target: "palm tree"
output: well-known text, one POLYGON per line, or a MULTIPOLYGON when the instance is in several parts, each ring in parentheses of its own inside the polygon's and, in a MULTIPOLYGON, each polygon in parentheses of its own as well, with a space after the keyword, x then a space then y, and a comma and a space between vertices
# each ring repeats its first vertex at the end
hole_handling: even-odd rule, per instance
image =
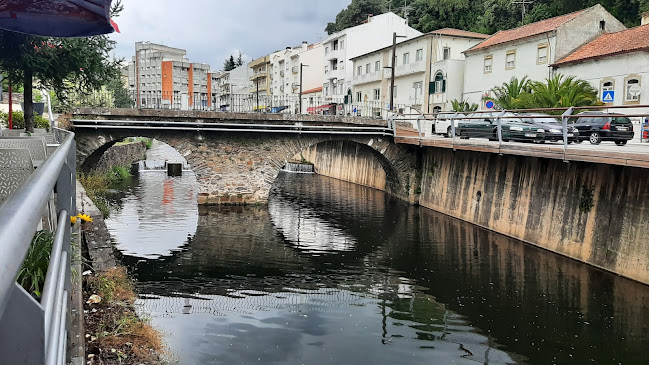
POLYGON ((571 76, 568 77, 559 74, 547 79, 545 83, 537 82, 533 82, 531 86, 532 92, 532 97, 528 100, 532 104, 525 107, 542 108, 558 108, 574 106, 590 106, 596 104, 598 101, 597 91, 588 82, 571 76))
POLYGON ((521 96, 531 93, 531 82, 527 76, 526 76, 519 80, 514 76, 508 83, 504 83, 500 86, 494 87, 491 91, 494 96, 487 96, 482 99, 486 101, 493 101, 496 105, 498 109, 515 109, 520 107, 521 99, 520 101, 521 96))
POLYGON ((452 105, 453 111, 458 112, 472 112, 476 111, 479 107, 479 105, 474 103, 470 104, 465 100, 460 101, 456 99, 455 99, 451 101, 452 105))

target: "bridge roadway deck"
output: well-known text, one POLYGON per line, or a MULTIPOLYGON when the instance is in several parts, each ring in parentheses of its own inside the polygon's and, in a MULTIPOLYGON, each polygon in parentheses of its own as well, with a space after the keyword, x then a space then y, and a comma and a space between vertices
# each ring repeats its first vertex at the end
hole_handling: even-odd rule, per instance
POLYGON ((473 139, 465 140, 456 138, 454 143, 451 138, 445 138, 441 136, 427 137, 420 137, 416 131, 399 128, 396 134, 395 143, 416 145, 471 151, 525 156, 596 163, 644 168, 649 168, 649 144, 633 141, 624 146, 618 146, 611 142, 603 142, 599 145, 592 145, 587 141, 580 144, 569 144, 564 153, 564 145, 560 142, 553 143, 549 142, 541 144, 535 143, 509 142, 501 144, 496 141, 489 141, 485 139, 473 139))

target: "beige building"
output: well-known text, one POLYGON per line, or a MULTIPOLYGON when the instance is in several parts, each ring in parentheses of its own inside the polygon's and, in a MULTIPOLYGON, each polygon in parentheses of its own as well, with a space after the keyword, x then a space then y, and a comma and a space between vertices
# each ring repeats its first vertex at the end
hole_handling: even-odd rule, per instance
POLYGON ((270 69, 270 56, 264 56, 251 61, 248 65, 250 72, 250 80, 252 84, 250 92, 253 96, 270 95, 270 86, 271 86, 269 73, 270 69))

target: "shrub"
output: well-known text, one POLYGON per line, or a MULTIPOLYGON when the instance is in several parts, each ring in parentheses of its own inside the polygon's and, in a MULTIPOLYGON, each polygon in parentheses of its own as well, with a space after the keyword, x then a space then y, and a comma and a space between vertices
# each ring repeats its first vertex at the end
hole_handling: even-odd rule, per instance
POLYGON ((27 253, 26 257, 18 274, 17 282, 27 291, 34 294, 39 297, 41 296, 50 260, 51 252, 54 240, 54 235, 48 231, 38 231, 34 237, 27 253))
MULTIPOLYGON (((25 124, 24 113, 20 111, 15 111, 11 113, 13 114, 12 123, 15 128, 21 129, 25 128, 25 124)), ((34 124, 35 128, 43 128, 49 131, 50 125, 50 121, 41 116, 34 114, 34 124)), ((2 124, 6 127, 8 127, 8 113, 0 113, 0 120, 2 124)))

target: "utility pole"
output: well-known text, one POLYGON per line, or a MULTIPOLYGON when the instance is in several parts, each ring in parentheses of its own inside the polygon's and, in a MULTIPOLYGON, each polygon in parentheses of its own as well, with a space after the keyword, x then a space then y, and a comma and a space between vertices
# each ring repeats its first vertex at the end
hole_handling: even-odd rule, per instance
POLYGON ((303 67, 310 67, 307 65, 303 65, 305 64, 300 63, 300 72, 299 91, 299 114, 302 114, 302 102, 303 84, 303 67))
POLYGON ((256 81, 256 112, 259 112, 259 78, 257 78, 256 81))
POLYGON ((394 86, 395 78, 396 58, 397 60, 396 51, 396 42, 397 38, 406 38, 406 36, 400 36, 395 32, 393 33, 392 56, 391 72, 390 93, 390 111, 394 111, 394 86))
POLYGON ((521 24, 522 22, 523 24, 526 13, 526 5, 532 4, 535 2, 532 0, 512 0, 511 3, 511 4, 516 5, 521 5, 522 8, 521 13, 522 13, 521 24))

